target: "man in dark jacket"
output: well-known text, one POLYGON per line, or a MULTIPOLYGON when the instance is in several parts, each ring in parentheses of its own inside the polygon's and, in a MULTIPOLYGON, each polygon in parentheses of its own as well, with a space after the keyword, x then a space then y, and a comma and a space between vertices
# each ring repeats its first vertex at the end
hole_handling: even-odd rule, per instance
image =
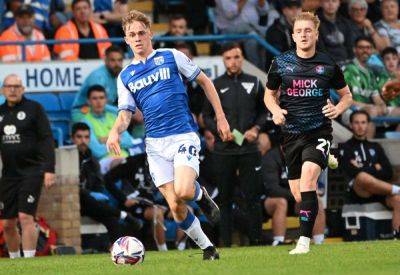
MULTIPOLYGON (((294 19, 301 10, 301 0, 284 0, 279 2, 281 9, 281 16, 274 21, 273 25, 267 30, 266 37, 266 41, 280 51, 283 52, 287 51, 291 49, 295 46, 294 42, 292 38, 293 28, 294 19)), ((266 68, 269 68, 271 63, 274 56, 267 51, 266 68)))
POLYGON ((2 90, 7 102, 0 106, 0 149, 3 168, 0 184, 0 217, 3 221, 5 239, 8 246, 10 258, 20 258, 20 246, 21 238, 24 257, 34 257, 36 252, 37 234, 34 218, 37 208, 43 183, 47 189, 54 184, 55 178, 54 172, 55 168, 54 142, 50 128, 50 124, 42 107, 39 103, 27 99, 23 96, 24 87, 19 76, 12 74, 4 78, 2 90), (17 225, 18 220, 22 230, 22 239, 18 232, 17 225))
MULTIPOLYGON (((182 15, 176 14, 178 15, 173 15, 169 20, 169 28, 168 32, 161 36, 172 36, 181 37, 186 36, 188 35, 187 22, 186 18, 182 15)), ((154 45, 154 49, 163 48, 175 48, 178 43, 182 43, 178 40, 176 41, 164 41, 156 42, 154 45)), ((189 46, 191 51, 194 56, 197 56, 197 49, 195 43, 192 41, 188 41, 186 42, 189 46)))
POLYGON ((382 147, 377 143, 366 140, 368 125, 370 118, 367 112, 363 110, 359 110, 352 113, 350 117, 350 123, 353 133, 353 137, 345 143, 340 145, 340 156, 341 154, 340 164, 349 182, 351 199, 355 202, 360 203, 377 202, 381 202, 393 209, 393 213, 392 224, 395 237, 400 238, 400 186, 390 183, 393 173, 390 163, 382 147))
MULTIPOLYGON (((120 219, 129 224, 129 228, 136 232, 143 226, 141 221, 133 217, 128 213, 110 205, 106 202, 110 199, 103 193, 105 189, 103 178, 100 171, 100 166, 97 160, 92 155, 88 146, 90 137, 90 127, 84 123, 77 123, 72 126, 72 141, 77 147, 79 152, 80 176, 80 194, 81 216, 87 216, 103 224, 107 229, 110 241, 113 242, 120 237, 124 235, 124 227, 119 223, 120 219)), ((134 203, 131 201, 127 201, 126 203, 134 203)))
POLYGON ((352 36, 350 21, 338 14, 338 9, 340 4, 340 0, 322 0, 321 3, 322 8, 318 15, 321 21, 319 32, 318 46, 325 50, 336 62, 343 62, 353 57, 353 43, 354 39, 352 36))
POLYGON ((238 43, 228 43, 222 47, 223 62, 226 68, 226 73, 216 79, 214 83, 222 104, 223 109, 232 131, 229 142, 222 142, 217 132, 215 115, 209 102, 205 104, 203 111, 205 126, 216 136, 216 142, 214 148, 214 158, 216 177, 219 193, 221 213, 221 236, 225 246, 231 246, 232 220, 232 210, 234 183, 237 176, 240 188, 245 198, 247 214, 251 216, 248 235, 251 244, 257 244, 261 236, 261 210, 257 201, 261 184, 261 157, 256 144, 259 130, 266 122, 266 109, 263 103, 264 89, 257 77, 242 72, 243 54, 238 43))

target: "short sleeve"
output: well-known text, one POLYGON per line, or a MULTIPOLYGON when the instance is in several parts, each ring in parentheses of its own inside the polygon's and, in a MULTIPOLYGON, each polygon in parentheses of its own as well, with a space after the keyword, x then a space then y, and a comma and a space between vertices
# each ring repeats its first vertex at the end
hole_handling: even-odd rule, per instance
POLYGON ((331 81, 332 88, 336 89, 337 90, 343 89, 347 85, 345 80, 344 75, 340 67, 336 64, 335 65, 333 75, 331 81))
POLYGON ((131 92, 126 88, 122 81, 121 76, 122 75, 119 75, 117 81, 118 101, 118 110, 128 110, 132 112, 133 113, 135 113, 136 109, 136 104, 133 97, 132 96, 131 92))
POLYGON ((199 67, 190 59, 183 53, 175 49, 172 50, 179 72, 183 75, 190 81, 194 80, 199 75, 201 71, 199 67))
POLYGON ((271 64, 267 75, 267 80, 266 87, 271 90, 278 90, 281 85, 282 81, 282 79, 278 71, 278 66, 276 60, 277 59, 274 59, 271 64))

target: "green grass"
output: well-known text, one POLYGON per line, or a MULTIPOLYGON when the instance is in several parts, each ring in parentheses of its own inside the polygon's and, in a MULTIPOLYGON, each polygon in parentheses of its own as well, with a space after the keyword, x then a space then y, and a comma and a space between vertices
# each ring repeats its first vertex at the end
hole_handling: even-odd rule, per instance
POLYGON ((184 252, 172 251, 166 253, 152 252, 147 252, 145 261, 139 266, 116 266, 112 263, 108 254, 97 255, 41 257, 32 259, 18 259, 14 260, 0 259, 0 274, 98 274, 150 274, 157 275, 180 274, 184 275, 207 274, 289 274, 293 275, 302 274, 364 274, 400 274, 400 241, 371 242, 327 244, 320 246, 313 246, 311 252, 306 255, 288 255, 288 251, 293 246, 269 247, 260 247, 220 249, 221 260, 212 262, 203 262, 199 250, 189 250, 184 252))

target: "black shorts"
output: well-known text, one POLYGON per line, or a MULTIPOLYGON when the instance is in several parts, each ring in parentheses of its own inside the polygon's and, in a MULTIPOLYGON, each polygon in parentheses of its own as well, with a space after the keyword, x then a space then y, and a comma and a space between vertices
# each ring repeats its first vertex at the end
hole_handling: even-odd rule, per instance
POLYGON ((288 180, 299 179, 301 176, 302 165, 305 161, 309 161, 315 163, 321 167, 321 169, 325 169, 327 165, 330 146, 332 141, 331 128, 325 129, 317 129, 306 133, 298 134, 284 134, 283 146, 283 150, 286 164, 288 168, 288 180))
POLYGON ((33 177, 15 178, 2 178, 0 181, 0 219, 7 219, 16 218, 20 212, 35 216, 40 196, 43 183, 43 176, 31 176, 33 177))

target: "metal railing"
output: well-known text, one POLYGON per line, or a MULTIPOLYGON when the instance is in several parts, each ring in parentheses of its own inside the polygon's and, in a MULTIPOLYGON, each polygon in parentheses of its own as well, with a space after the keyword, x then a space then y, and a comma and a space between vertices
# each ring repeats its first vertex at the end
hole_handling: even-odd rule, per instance
MULTIPOLYGON (((274 55, 279 55, 280 51, 264 40, 263 38, 256 34, 239 34, 237 35, 193 35, 183 36, 178 38, 178 40, 176 36, 162 36, 158 35, 153 37, 153 41, 196 41, 200 42, 209 41, 225 41, 240 40, 253 39, 257 41, 263 48, 269 52, 274 55)), ((87 44, 103 42, 120 43, 124 43, 124 38, 108 38, 106 39, 82 39, 74 40, 70 39, 64 40, 55 40, 55 39, 39 41, 0 41, 0 46, 7 45, 18 45, 22 46, 22 60, 25 61, 26 59, 26 54, 25 47, 31 45, 41 44, 52 45, 64 43, 69 44, 76 43, 83 44, 87 44)), ((370 118, 375 122, 378 123, 400 123, 400 117, 387 117, 382 116, 370 118)))
MULTIPOLYGON (((176 36, 155 36, 152 41, 197 41, 201 42, 206 41, 222 41, 241 40, 254 39, 263 47, 268 51, 274 55, 280 54, 280 51, 275 48, 259 36, 255 34, 245 34, 241 35, 197 35, 183 36, 178 38, 178 40, 176 36)), ((7 45, 17 45, 22 46, 22 61, 26 61, 26 54, 25 47, 30 45, 43 44, 49 45, 62 44, 70 44, 74 43, 85 44, 89 44, 103 42, 120 43, 124 43, 124 38, 118 38, 96 39, 88 38, 86 39, 81 39, 77 40, 75 39, 57 40, 53 39, 40 41, 5 41, 7 42, 0 41, 0 46, 7 45)))

